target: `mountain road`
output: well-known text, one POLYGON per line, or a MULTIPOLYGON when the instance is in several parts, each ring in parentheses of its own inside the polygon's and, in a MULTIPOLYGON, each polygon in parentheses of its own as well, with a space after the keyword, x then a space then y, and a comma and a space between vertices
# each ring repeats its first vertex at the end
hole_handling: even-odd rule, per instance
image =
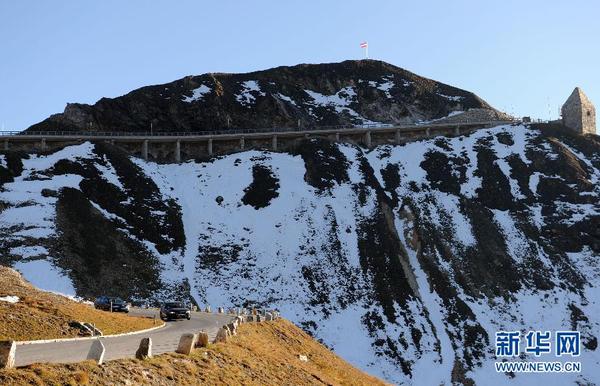
MULTIPOLYGON (((153 355, 169 352, 174 352, 177 348, 181 335, 188 333, 197 333, 203 330, 208 332, 210 341, 215 337, 219 327, 232 321, 235 316, 224 314, 215 314, 200 312, 192 312, 192 320, 179 320, 166 322, 166 326, 155 330, 130 334, 130 335, 99 337, 105 347, 105 353, 104 360, 111 360, 134 357, 142 338, 150 337, 152 341, 152 349, 153 355)), ((87 360, 94 339, 82 339, 51 342, 18 344, 16 350, 16 367, 24 366, 35 363, 73 363, 87 360)), ((158 310, 132 309, 130 315, 135 316, 158 317, 158 310)))

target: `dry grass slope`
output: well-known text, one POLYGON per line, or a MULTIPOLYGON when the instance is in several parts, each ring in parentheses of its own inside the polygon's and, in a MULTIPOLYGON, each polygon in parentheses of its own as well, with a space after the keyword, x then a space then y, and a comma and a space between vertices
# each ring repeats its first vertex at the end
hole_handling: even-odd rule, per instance
POLYGON ((145 329, 154 326, 154 322, 146 318, 131 317, 121 314, 114 314, 96 310, 91 306, 75 302, 65 297, 38 290, 30 284, 23 280, 20 274, 10 268, 0 267, 0 297, 7 296, 18 296, 21 300, 16 304, 0 301, 0 340, 33 340, 78 337, 79 329, 69 327, 69 322, 74 320, 93 323, 105 334, 113 334, 145 329))
POLYGON ((280 319, 276 321, 241 325, 238 335, 226 343, 215 344, 206 349, 198 349, 190 356, 174 354, 161 355, 147 360, 122 360, 109 362, 101 366, 88 362, 70 365, 35 365, 20 369, 0 371, 0 385, 18 385, 22 384, 45 385, 63 384, 72 385, 202 385, 385 385, 382 381, 358 370, 340 358, 288 321, 280 319), (307 362, 300 360, 300 355, 304 355, 308 358, 307 362))

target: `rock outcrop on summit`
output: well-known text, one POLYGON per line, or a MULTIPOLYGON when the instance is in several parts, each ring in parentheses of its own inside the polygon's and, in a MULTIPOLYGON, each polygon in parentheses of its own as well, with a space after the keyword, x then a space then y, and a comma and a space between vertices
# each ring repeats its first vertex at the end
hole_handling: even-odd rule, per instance
POLYGON ((333 125, 396 124, 435 120, 473 110, 474 119, 498 120, 506 117, 473 93, 422 77, 384 62, 371 60, 362 60, 325 64, 305 64, 289 67, 281 67, 244 74, 211 73, 197 76, 190 76, 166 84, 144 87, 117 98, 103 98, 93 105, 74 103, 67 105, 66 110, 30 127, 28 131, 60 131, 149 132, 151 127, 154 132, 191 132, 236 129, 254 129, 278 127, 292 128, 333 125))

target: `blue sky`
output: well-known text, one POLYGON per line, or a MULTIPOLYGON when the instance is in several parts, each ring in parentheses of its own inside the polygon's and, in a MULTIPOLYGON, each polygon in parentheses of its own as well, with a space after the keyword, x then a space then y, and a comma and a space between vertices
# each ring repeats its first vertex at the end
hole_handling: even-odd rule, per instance
POLYGON ((597 1, 513 0, 492 1, 470 0, 436 1, 299 1, 295 0, 215 1, 89 1, 83 0, 59 1, 0 0, 0 129, 23 129, 53 113, 62 112, 67 102, 93 103, 103 96, 116 97, 141 86, 171 81, 186 75, 210 72, 244 72, 276 66, 303 63, 335 62, 363 57, 359 42, 368 40, 371 58, 380 59, 427 77, 475 92, 496 107, 519 116, 530 115, 546 119, 557 117, 559 107, 576 85, 580 85, 594 103, 600 105, 600 24, 598 20, 600 5, 597 1))

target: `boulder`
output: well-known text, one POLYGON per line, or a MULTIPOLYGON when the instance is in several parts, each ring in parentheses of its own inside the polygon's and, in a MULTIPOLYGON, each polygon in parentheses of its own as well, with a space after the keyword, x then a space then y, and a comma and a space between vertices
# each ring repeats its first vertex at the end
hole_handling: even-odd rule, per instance
POLYGON ((223 314, 224 312, 224 308, 222 307, 218 307, 218 312, 219 314, 223 314))
POLYGON ((198 332, 198 336, 195 347, 208 347, 209 343, 209 337, 207 332, 203 331, 202 330, 199 334, 198 332))
POLYGON ((210 313, 211 311, 211 307, 210 306, 206 306, 205 311, 205 312, 210 313))
POLYGON ((90 351, 88 352, 87 359, 96 361, 99 365, 103 364, 104 360, 105 350, 105 348, 101 340, 97 339, 98 340, 94 340, 90 348, 90 351))
POLYGON ((272 321, 273 319, 273 317, 271 313, 269 312, 267 313, 266 313, 265 317, 265 321, 272 321))
POLYGON ((59 194, 58 193, 56 190, 48 189, 49 188, 45 188, 41 190, 41 195, 46 198, 51 197, 57 198, 59 194))
POLYGON ((135 355, 137 359, 142 359, 151 358, 152 356, 152 342, 151 338, 143 338, 140 343, 138 350, 137 350, 135 355))
POLYGON ((14 341, 0 341, 0 369, 13 368, 15 364, 16 342, 14 341))
POLYGON ((194 347, 195 343, 197 339, 195 334, 187 333, 189 334, 183 334, 180 339, 176 352, 181 354, 188 355, 191 353, 194 347))

